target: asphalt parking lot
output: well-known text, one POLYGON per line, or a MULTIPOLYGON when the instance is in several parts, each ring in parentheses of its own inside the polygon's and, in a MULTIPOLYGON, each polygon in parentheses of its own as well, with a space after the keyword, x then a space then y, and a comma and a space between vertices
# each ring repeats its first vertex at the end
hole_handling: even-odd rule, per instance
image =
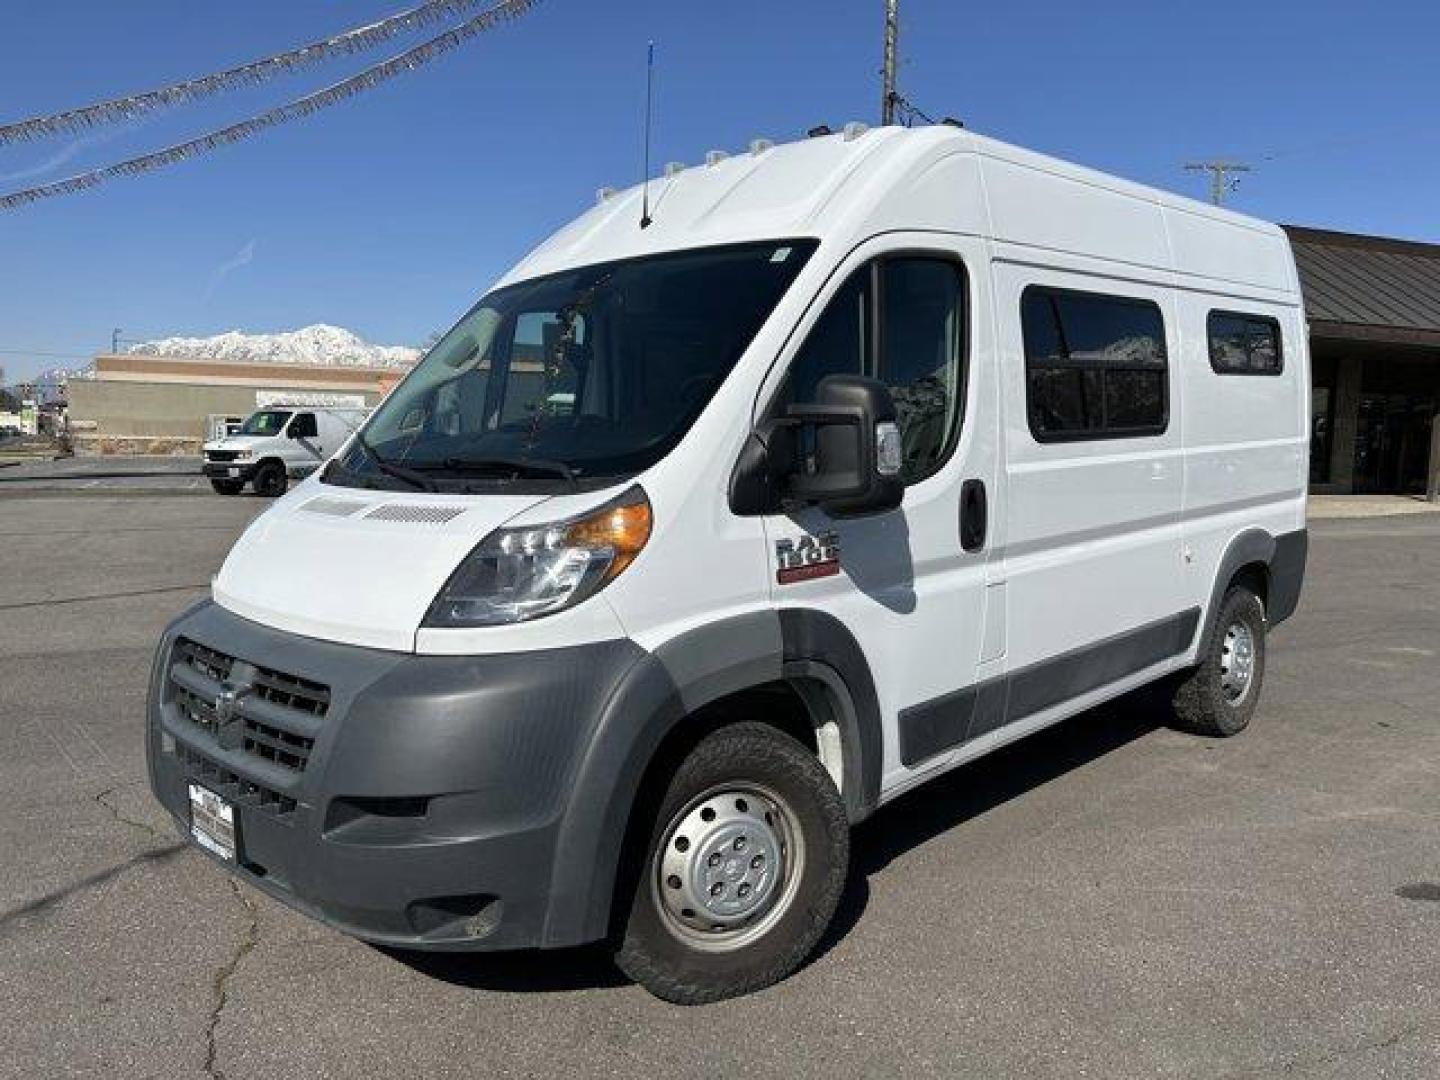
POLYGON ((1265 697, 1251 731, 1225 743, 1170 732, 1143 695, 1069 721, 903 798, 857 830, 853 883, 822 955, 785 983, 753 997, 690 1011, 665 1005, 614 975, 598 951, 430 960, 385 953, 315 925, 227 877, 181 843, 146 789, 141 736, 144 686, 153 643, 166 620, 202 594, 233 538, 263 502, 154 488, 0 492, 0 1076, 250 1077, 629 1076, 770 1076, 1437 1077, 1440 1061, 1440 515, 1316 523, 1302 610, 1273 637, 1265 697))

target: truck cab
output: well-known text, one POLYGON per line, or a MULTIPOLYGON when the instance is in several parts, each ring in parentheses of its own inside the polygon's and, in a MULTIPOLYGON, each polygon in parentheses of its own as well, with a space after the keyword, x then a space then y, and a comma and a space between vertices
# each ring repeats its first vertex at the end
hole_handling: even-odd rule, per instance
MULTIPOLYGON (((946 126, 912 130, 849 125, 843 132, 726 156, 600 200, 509 271, 433 348, 334 457, 253 521, 231 551, 205 600, 162 635, 150 690, 148 750, 153 791, 186 835, 240 879, 353 936, 409 949, 476 951, 609 943, 623 971, 666 1000, 693 1004, 756 990, 794 971, 825 933, 847 880, 850 828, 905 792, 988 752, 1151 682, 1171 688, 1170 722, 1213 737, 1237 735, 1257 716, 1269 633, 1296 609, 1304 570, 1309 371, 1304 315, 1290 246, 1279 228, 946 126)), ((266 438, 283 447, 291 417, 270 416, 266 438)))
POLYGON ((238 495, 248 483, 259 496, 276 497, 284 494, 291 480, 308 476, 343 445, 364 421, 368 410, 279 405, 263 408, 250 415, 235 432, 203 444, 203 472, 219 495, 238 495))

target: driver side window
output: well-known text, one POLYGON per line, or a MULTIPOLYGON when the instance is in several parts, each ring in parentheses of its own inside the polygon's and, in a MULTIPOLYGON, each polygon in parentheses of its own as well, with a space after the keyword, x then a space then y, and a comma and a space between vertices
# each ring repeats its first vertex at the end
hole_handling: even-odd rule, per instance
POLYGON ((859 374, 877 378, 889 387, 896 406, 903 447, 902 479, 911 484, 932 474, 944 463, 959 431, 965 391, 965 277, 960 263, 939 256, 900 256, 877 259, 855 271, 831 300, 793 360, 778 402, 780 413, 788 404, 812 402, 820 379, 833 374, 859 374))

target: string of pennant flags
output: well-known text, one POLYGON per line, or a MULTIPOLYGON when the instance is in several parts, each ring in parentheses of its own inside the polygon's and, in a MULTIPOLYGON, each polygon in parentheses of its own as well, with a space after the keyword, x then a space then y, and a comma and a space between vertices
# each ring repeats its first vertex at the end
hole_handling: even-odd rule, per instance
MULTIPOLYGON (((0 195, 0 210, 11 209, 48 198, 79 192, 116 178, 139 175, 247 139, 270 128, 301 119, 425 65, 503 23, 523 15, 541 0, 498 0, 457 25, 417 45, 323 89, 241 121, 157 151, 41 185, 0 195)), ((0 147, 111 123, 125 122, 168 108, 300 70, 331 58, 366 51, 408 30, 471 12, 485 0, 430 0, 404 12, 308 45, 225 70, 143 93, 0 125, 0 147)))

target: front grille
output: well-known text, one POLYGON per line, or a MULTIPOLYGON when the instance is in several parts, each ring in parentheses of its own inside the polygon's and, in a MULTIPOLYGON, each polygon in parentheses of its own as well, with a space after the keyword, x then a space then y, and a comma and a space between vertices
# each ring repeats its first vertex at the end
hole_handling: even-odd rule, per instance
POLYGON ((328 709, 330 697, 328 688, 319 683, 275 671, 256 667, 253 682, 255 696, 283 708, 293 709, 323 719, 328 709))
POLYGON ((295 812, 298 803, 294 798, 242 777, 177 741, 175 753, 188 774, 232 802, 257 809, 278 817, 287 817, 295 812))
POLYGON ((207 677, 222 684, 229 676, 233 665, 233 658, 187 639, 180 639, 175 646, 175 659, 187 664, 207 677))
POLYGON ((328 712, 331 691, 323 684, 297 676, 248 663, 188 639, 177 640, 170 672, 170 697, 180 717, 215 740, 223 748, 242 751, 246 755, 297 773, 306 770, 320 723, 328 712), (227 690, 236 694, 227 723, 221 723, 218 709, 227 690))
POLYGON ((237 460, 239 452, 231 450, 210 450, 205 452, 206 459, 213 462, 232 462, 237 460))

